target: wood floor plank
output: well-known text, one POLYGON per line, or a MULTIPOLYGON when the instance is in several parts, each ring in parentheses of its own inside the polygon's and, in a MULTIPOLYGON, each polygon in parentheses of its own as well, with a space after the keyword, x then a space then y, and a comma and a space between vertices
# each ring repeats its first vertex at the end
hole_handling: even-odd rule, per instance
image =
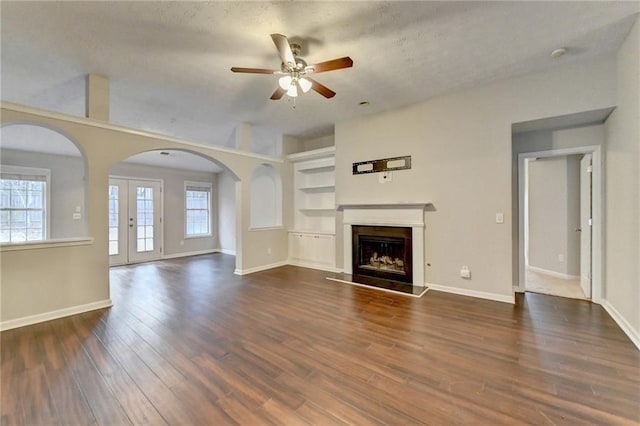
POLYGON ((44 367, 42 365, 28 369, 22 373, 21 382, 24 387, 21 393, 24 397, 23 404, 25 423, 31 425, 52 424, 57 425, 61 424, 56 412, 53 396, 48 386, 44 367))
POLYGON ((243 358, 239 358, 234 355, 228 355, 223 361, 225 366, 232 370, 237 374, 244 378, 249 383, 264 394, 269 396, 287 407, 295 410, 305 401, 304 397, 298 393, 296 389, 277 382, 277 377, 273 377, 269 375, 260 374, 260 370, 254 368, 254 366, 246 363, 243 358))
POLYGON ((216 404, 217 399, 214 398, 199 386, 188 379, 170 388, 177 399, 180 400, 182 404, 187 408, 189 417, 188 424, 209 424, 216 425, 239 424, 232 419, 225 411, 216 404))
POLYGON ((270 423, 275 425, 292 426, 305 426, 310 424, 296 412, 282 405, 275 400, 269 400, 256 412, 270 423))
POLYGON ((234 371, 225 368, 224 363, 206 354, 202 354, 194 358, 194 362, 204 370, 221 379, 224 383, 225 388, 233 394, 237 395, 243 399, 247 405, 256 408, 261 406, 270 399, 270 396, 261 390, 253 386, 250 380, 245 379, 243 376, 238 374, 234 371))
POLYGON ((346 423, 322 408, 310 401, 306 401, 303 405, 296 409, 296 413, 300 415, 304 420, 314 425, 348 425, 346 423))
POLYGON ((89 405, 80 387, 71 370, 62 367, 57 369, 50 369, 45 371, 48 388, 53 403, 56 409, 56 417, 60 420, 60 424, 67 425, 87 425, 96 421, 89 405))
POLYGON ((105 425, 120 424, 125 425, 132 424, 109 387, 92 362, 75 332, 72 319, 65 319, 52 322, 52 327, 55 333, 61 337, 61 348, 64 354, 65 360, 73 372, 73 377, 78 384, 98 424, 105 425))
POLYGON ((58 424, 70 425, 173 424, 259 425, 432 424, 581 424, 640 425, 640 354, 603 308, 589 302, 532 294, 517 295, 515 305, 430 291, 419 300, 325 280, 332 273, 287 266, 244 276, 234 276, 234 257, 215 254, 112 268, 110 285, 113 307, 0 333, 0 422, 4 425, 58 424))

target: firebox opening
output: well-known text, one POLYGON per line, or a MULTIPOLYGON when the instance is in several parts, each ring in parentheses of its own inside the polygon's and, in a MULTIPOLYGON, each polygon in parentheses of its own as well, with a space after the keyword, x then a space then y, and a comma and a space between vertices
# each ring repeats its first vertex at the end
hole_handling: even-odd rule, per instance
POLYGON ((412 246, 411 241, 412 231, 411 227, 375 226, 365 226, 353 225, 352 230, 353 258, 353 278, 369 282, 374 279, 395 281, 412 284, 412 270, 411 266, 412 256, 412 246))

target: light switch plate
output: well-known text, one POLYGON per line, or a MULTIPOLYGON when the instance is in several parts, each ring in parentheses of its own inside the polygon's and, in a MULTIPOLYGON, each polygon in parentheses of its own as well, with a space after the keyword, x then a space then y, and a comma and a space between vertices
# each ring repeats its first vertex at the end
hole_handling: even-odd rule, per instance
POLYGON ((504 214, 502 213, 496 213, 496 219, 495 217, 496 223, 500 224, 504 223, 504 214))

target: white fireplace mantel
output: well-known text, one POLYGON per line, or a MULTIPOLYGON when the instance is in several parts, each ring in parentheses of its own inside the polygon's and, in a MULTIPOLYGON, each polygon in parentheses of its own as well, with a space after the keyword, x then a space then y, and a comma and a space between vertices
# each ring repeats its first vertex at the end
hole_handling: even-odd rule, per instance
POLYGON ((424 212, 431 203, 396 203, 394 204, 344 204, 338 205, 338 210, 343 210, 344 239, 344 274, 353 274, 352 253, 352 225, 412 227, 412 248, 413 286, 425 286, 424 267, 425 269, 424 212))

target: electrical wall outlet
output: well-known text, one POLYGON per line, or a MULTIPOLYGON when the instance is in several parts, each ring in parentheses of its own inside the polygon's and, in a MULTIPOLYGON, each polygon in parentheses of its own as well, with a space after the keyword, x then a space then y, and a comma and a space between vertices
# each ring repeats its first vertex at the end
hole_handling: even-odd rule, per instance
POLYGON ((467 265, 463 265, 460 271, 460 277, 467 279, 470 279, 471 277, 471 273, 469 268, 467 265))
POLYGON ((559 254, 558 257, 558 261, 560 262, 564 262, 564 254, 559 254))
POLYGON ((267 248, 267 254, 271 254, 272 253, 272 249, 270 248, 271 247, 267 248))

